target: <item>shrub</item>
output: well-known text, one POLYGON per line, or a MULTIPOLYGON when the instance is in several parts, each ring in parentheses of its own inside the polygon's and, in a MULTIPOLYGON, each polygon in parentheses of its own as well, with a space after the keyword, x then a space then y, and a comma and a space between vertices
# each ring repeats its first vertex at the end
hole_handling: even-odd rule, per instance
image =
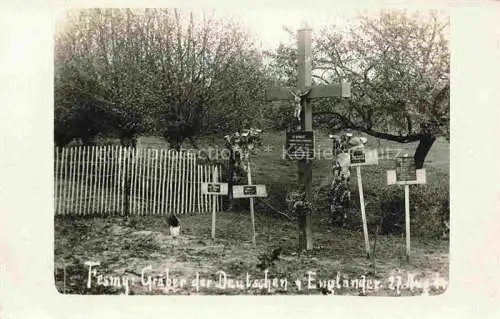
POLYGON ((411 228, 412 226, 411 233, 417 237, 432 238, 441 238, 448 230, 444 223, 449 221, 450 214, 449 207, 449 190, 439 186, 421 185, 410 190, 410 202, 411 228))
MULTIPOLYGON (((411 229, 412 236, 424 238, 439 238, 448 231, 444 222, 449 220, 449 192, 445 185, 419 185, 410 187, 410 207, 411 229)), ((378 232, 384 235, 394 235, 405 234, 405 207, 403 187, 391 186, 383 186, 375 187, 367 182, 364 188, 365 206, 368 229, 372 232, 378 232)), ((296 185, 274 183, 267 185, 269 196, 266 200, 275 208, 294 217, 290 204, 297 195, 296 185)), ((362 231, 361 211, 356 183, 351 181, 351 195, 350 210, 344 227, 353 231, 362 231)), ((323 214, 329 211, 330 197, 329 186, 313 187, 313 200, 312 204, 314 214, 323 214)), ((268 206, 262 205, 259 211, 271 210, 268 206)))
POLYGON ((258 210, 263 213, 275 215, 279 216, 278 212, 292 218, 294 218, 291 208, 288 203, 288 197, 289 193, 295 189, 295 185, 286 183, 275 182, 269 181, 271 182, 266 183, 266 187, 268 195, 268 197, 256 201, 256 207, 258 204, 258 210))
MULTIPOLYGON (((419 185, 417 186, 410 186, 410 206, 411 232, 412 236, 424 238, 439 238, 448 231, 444 222, 449 220, 449 194, 448 190, 441 186, 419 185)), ((378 229, 379 233, 385 235, 397 235, 405 232, 405 203, 403 187, 390 186, 392 187, 382 187, 379 191, 365 191, 365 199, 368 199, 365 206, 367 218, 367 223, 370 230, 375 231, 378 229)), ((353 230, 357 230, 361 229, 361 222, 358 192, 353 192, 351 199, 351 212, 346 223, 346 227, 353 230)))

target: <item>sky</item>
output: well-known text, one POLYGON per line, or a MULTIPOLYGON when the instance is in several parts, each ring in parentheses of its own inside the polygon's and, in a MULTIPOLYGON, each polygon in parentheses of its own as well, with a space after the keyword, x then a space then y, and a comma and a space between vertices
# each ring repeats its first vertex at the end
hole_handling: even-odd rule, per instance
MULTIPOLYGON (((297 30, 306 22, 313 30, 312 37, 323 25, 335 24, 340 26, 345 24, 346 19, 355 17, 360 10, 368 14, 373 14, 384 8, 394 8, 405 9, 409 11, 436 9, 442 10, 445 14, 449 14, 453 5, 457 5, 460 1, 435 0, 431 1, 378 1, 362 0, 354 1, 312 0, 306 1, 290 0, 286 1, 282 0, 256 0, 247 2, 223 0, 211 0, 209 7, 205 1, 197 0, 186 0, 182 1, 163 1, 159 2, 151 1, 142 2, 141 7, 177 7, 199 11, 204 9, 215 10, 219 16, 231 17, 238 21, 256 37, 264 49, 270 49, 277 46, 281 42, 290 41, 290 35, 283 29, 283 25, 292 30, 297 30)), ((105 7, 138 7, 134 2, 124 1, 117 3, 113 1, 101 1, 98 6, 105 7)), ((81 2, 75 1, 69 1, 69 5, 78 7, 83 5, 92 7, 92 1, 81 2)), ((58 12, 62 13, 65 8, 61 5, 58 12)))

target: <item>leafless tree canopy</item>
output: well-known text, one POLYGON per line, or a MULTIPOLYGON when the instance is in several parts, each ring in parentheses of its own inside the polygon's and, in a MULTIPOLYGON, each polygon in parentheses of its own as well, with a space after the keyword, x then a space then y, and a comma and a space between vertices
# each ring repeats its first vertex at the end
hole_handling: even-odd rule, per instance
POLYGON ((209 12, 198 15, 177 10, 157 9, 134 10, 128 9, 94 9, 70 13, 67 26, 58 33, 56 41, 56 112, 67 113, 77 104, 88 102, 95 108, 100 103, 109 112, 112 119, 110 127, 123 137, 133 137, 143 132, 157 132, 175 140, 196 135, 200 130, 221 129, 230 129, 241 124, 244 119, 252 120, 263 95, 262 88, 264 76, 260 57, 247 32, 234 22, 215 19, 209 12), (249 110, 240 113, 242 107, 249 110))
MULTIPOLYGON (((352 98, 342 100, 329 98, 315 103, 313 110, 316 122, 332 129, 350 128, 361 131, 376 137, 402 142, 420 141, 422 145, 416 162, 423 161, 437 135, 449 138, 449 95, 450 85, 449 72, 450 58, 448 38, 449 20, 438 12, 415 13, 411 14, 404 11, 382 11, 377 17, 370 17, 361 15, 345 30, 333 25, 324 27, 314 39, 313 48, 313 65, 315 82, 324 84, 346 80, 350 82, 352 87, 352 98)), ((272 56, 274 69, 279 79, 289 86, 296 82, 296 53, 293 47, 282 44, 272 56)))
MULTIPOLYGON (((165 9, 92 9, 68 13, 67 24, 57 32, 55 51, 56 142, 63 143, 76 137, 87 141, 99 134, 116 134, 126 143, 143 133, 164 135, 177 148, 185 138, 193 138, 204 132, 216 131, 227 133, 238 130, 243 126, 287 123, 291 105, 265 104, 263 94, 267 86, 278 83, 292 87, 296 85, 297 55, 294 41, 264 56, 256 48, 254 38, 237 22, 219 19, 209 12, 197 13, 165 9)), ((361 15, 343 29, 333 25, 327 26, 317 32, 313 42, 314 83, 330 83, 345 80, 351 82, 353 96, 349 99, 325 98, 314 102, 314 121, 330 130, 350 128, 381 138, 402 142, 421 141, 415 158, 422 163, 437 136, 449 136, 449 70, 450 56, 448 46, 449 21, 440 12, 410 13, 403 11, 383 11, 377 16, 361 15)))

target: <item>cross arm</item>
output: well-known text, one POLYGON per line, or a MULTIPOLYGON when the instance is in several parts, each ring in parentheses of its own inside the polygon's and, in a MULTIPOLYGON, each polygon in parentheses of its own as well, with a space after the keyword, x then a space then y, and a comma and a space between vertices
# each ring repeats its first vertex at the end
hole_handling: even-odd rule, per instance
MULTIPOLYGON (((351 88, 350 83, 342 82, 341 84, 321 85, 313 86, 310 92, 307 97, 309 98, 330 97, 338 96, 345 97, 350 97, 351 93, 351 88)), ((266 101, 285 100, 292 99, 294 98, 291 92, 287 88, 281 87, 272 87, 274 88, 267 89, 265 93, 265 97, 266 101)))

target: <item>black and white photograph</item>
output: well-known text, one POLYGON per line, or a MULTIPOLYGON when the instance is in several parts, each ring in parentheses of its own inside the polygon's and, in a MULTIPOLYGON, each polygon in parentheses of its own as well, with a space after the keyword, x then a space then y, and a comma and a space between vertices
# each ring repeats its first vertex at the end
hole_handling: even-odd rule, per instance
POLYGON ((317 20, 299 12, 292 16, 248 10, 235 13, 213 9, 145 8, 72 8, 63 11, 57 18, 54 36, 54 285, 59 293, 82 295, 280 295, 429 296, 444 294, 449 283, 450 197, 450 15, 444 10, 405 8, 344 11, 343 15, 324 12, 317 20), (208 192, 218 192, 216 183, 228 183, 228 195, 202 193, 201 184, 208 183, 208 192), (287 139, 294 137, 293 148, 314 156, 296 157, 287 139), (365 162, 364 151, 376 154, 375 161, 365 162), (258 20, 275 19, 273 24, 261 25, 258 20), (232 191, 242 186, 243 198, 232 191), (349 161, 349 154, 360 157, 349 161))
POLYGON ((220 184, 218 184, 210 183, 209 185, 208 183, 207 189, 208 187, 208 192, 215 193, 220 193, 221 187, 220 189, 220 184))
POLYGON ((497 318, 500 312, 500 247, 497 243, 500 218, 498 151, 500 91, 500 1, 400 1, 256 0, 252 2, 219 0, 118 1, 36 1, 0 3, 0 303, 0 318, 233 318, 345 318, 497 318))
POLYGON ((246 195, 256 195, 257 193, 257 188, 254 186, 244 186, 243 189, 243 194, 246 195))

